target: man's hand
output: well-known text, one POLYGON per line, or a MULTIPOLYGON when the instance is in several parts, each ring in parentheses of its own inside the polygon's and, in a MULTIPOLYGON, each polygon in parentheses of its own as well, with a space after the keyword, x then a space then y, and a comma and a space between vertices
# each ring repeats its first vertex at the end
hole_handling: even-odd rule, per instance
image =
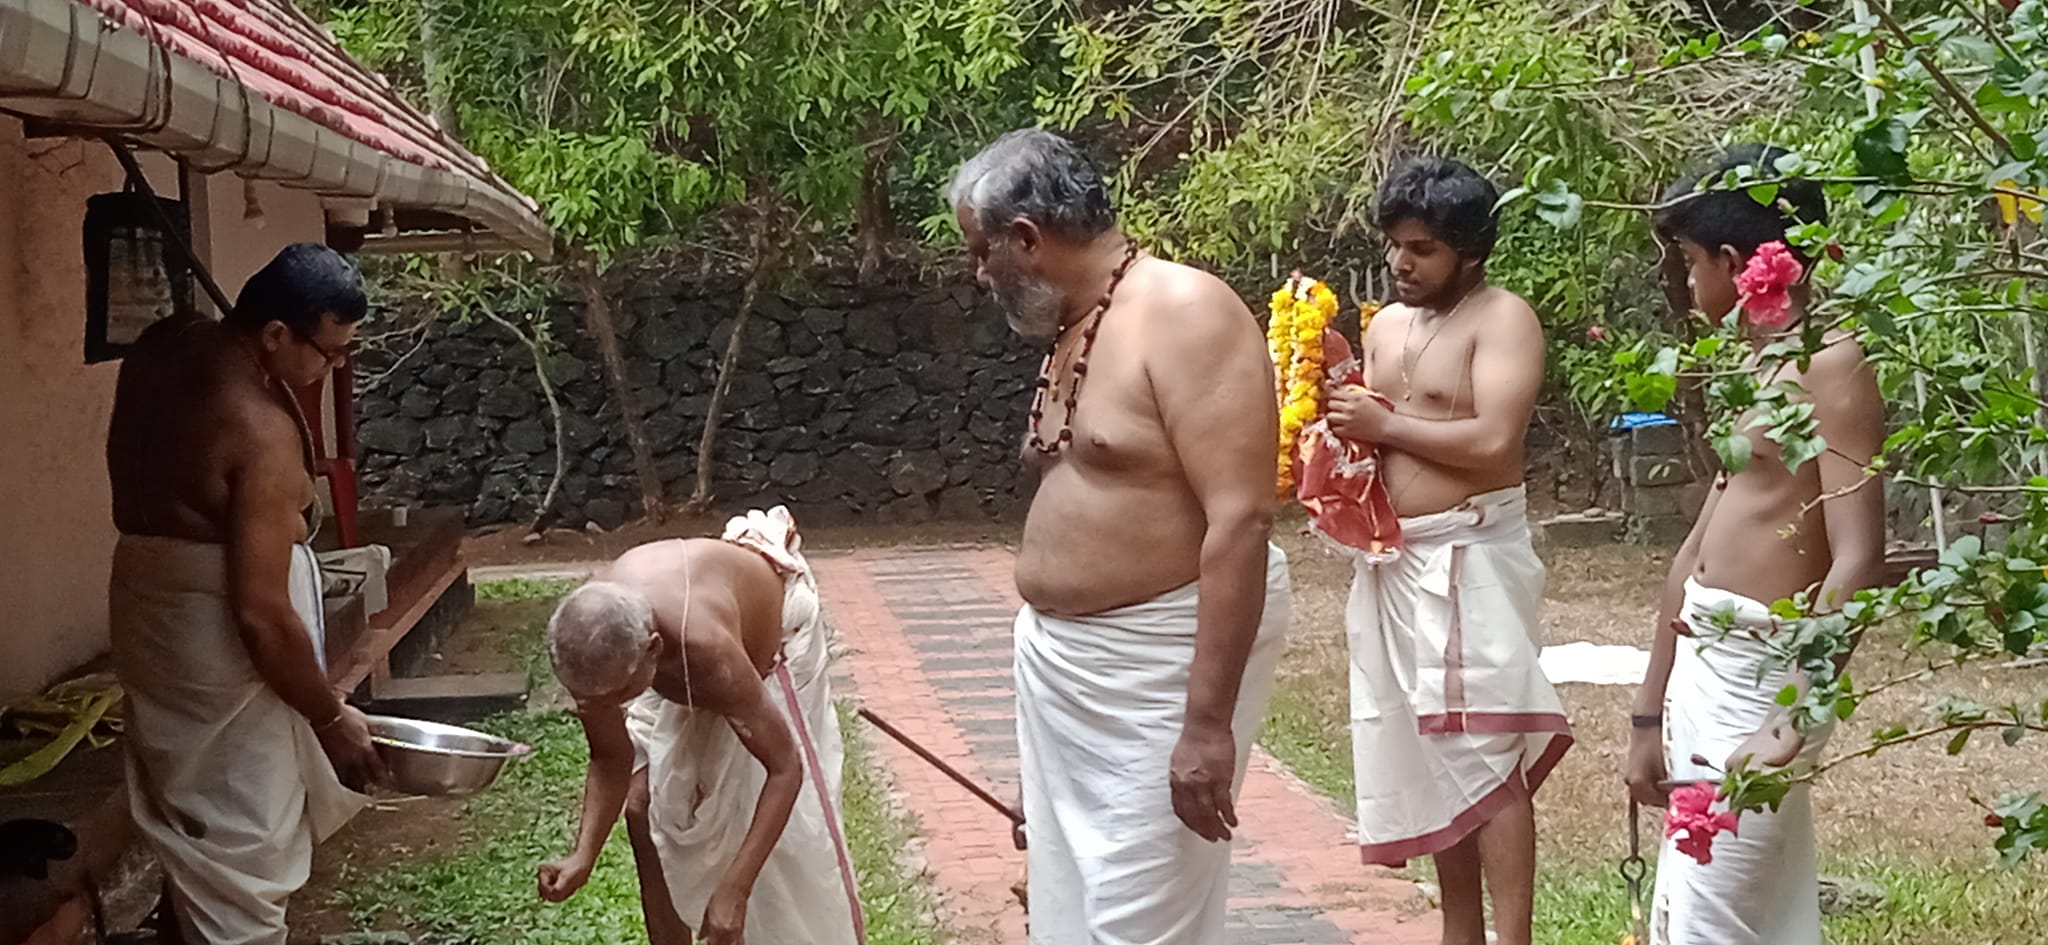
POLYGON ((1393 410, 1368 388, 1352 385, 1332 390, 1328 396, 1326 414, 1331 430, 1341 437, 1355 442, 1376 443, 1380 441, 1387 421, 1393 414, 1393 410))
POLYGON ((723 882, 710 897, 700 929, 701 937, 707 945, 743 945, 746 913, 751 890, 723 882))
POLYGON ((1724 770, 1730 772, 1748 769, 1778 768, 1790 764, 1805 746, 1805 738, 1788 718, 1777 717, 1744 740, 1727 758, 1724 770))
POLYGON ((386 777, 388 773, 371 740, 366 715, 356 708, 343 704, 337 717, 316 733, 320 744, 341 782, 352 790, 361 791, 370 784, 386 777))
POLYGON ((1236 763, 1235 737, 1228 726, 1186 726, 1171 756, 1169 773, 1172 802, 1175 813, 1188 828, 1205 840, 1212 842, 1230 840, 1232 828, 1238 826, 1231 797, 1236 763))
MULTIPOLYGON (((1012 823, 1011 833, 1013 843, 1015 850, 1024 851, 1028 849, 1028 838, 1024 822, 1020 820, 1012 823)), ((1013 809, 1021 815, 1025 808, 1023 792, 1020 784, 1015 796, 1016 798, 1013 809)))
POLYGON ((559 903, 567 900, 587 883, 594 865, 591 859, 576 853, 540 865, 538 869, 538 887, 540 897, 547 902, 559 903))
POLYGON ((1668 769, 1664 755, 1660 728, 1634 728, 1631 732, 1629 744, 1623 765, 1623 777, 1634 800, 1644 806, 1659 808, 1669 806, 1669 789, 1665 784, 1668 778, 1668 769))

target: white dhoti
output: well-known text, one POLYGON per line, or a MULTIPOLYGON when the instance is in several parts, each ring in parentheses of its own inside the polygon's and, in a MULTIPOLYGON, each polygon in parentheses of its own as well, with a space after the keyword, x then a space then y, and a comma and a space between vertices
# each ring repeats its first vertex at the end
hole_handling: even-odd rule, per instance
POLYGON ((1451 848, 1485 823, 1517 796, 1537 789, 1573 742, 1561 702, 1539 667, 1541 607, 1545 569, 1532 547, 1523 489, 1518 486, 1477 495, 1450 511, 1401 519, 1401 553, 1378 563, 1359 556, 1346 616, 1351 661, 1350 686, 1359 843, 1366 864, 1395 866, 1451 848))
MULTIPOLYGON (((1735 833, 1721 833, 1712 840, 1711 863, 1703 865, 1675 849, 1675 841, 1667 839, 1658 860, 1653 901, 1652 942, 1661 945, 1817 945, 1821 940, 1817 862, 1809 785, 1794 785, 1777 812, 1742 812, 1735 833)), ((1688 578, 1681 615, 1693 635, 1678 640, 1666 693, 1664 729, 1669 776, 1679 781, 1716 779, 1718 772, 1690 761, 1696 754, 1717 767, 1780 709, 1776 700, 1785 670, 1772 671, 1767 637, 1776 625, 1765 604, 1740 595, 1704 586, 1688 578)), ((1794 767, 1810 765, 1831 732, 1831 727, 1809 733, 1794 767)))
MULTIPOLYGON (((804 764, 804 782, 789 821, 757 878, 747 911, 746 937, 750 945, 850 945, 864 941, 864 924, 851 860, 840 822, 843 744, 828 679, 830 642, 813 573, 801 554, 794 522, 784 508, 731 519, 722 538, 763 555, 785 579, 782 658, 763 684, 790 724, 804 764)), ((650 826, 676 913, 694 928, 700 928, 704 911, 750 827, 766 774, 722 717, 668 701, 637 701, 629 707, 629 726, 648 769, 650 826)))
MULTIPOLYGON (((1018 704, 1018 736, 1028 844, 1032 942, 1038 945, 1222 945, 1231 844, 1206 842, 1184 826, 1172 810, 1168 761, 1184 727, 1188 680, 1195 647, 1199 587, 1193 583, 1146 602, 1083 618, 1057 619, 1024 607, 1015 624, 1015 680, 1018 704)), ((1264 609, 1233 717, 1238 786, 1262 720, 1283 646, 1291 601, 1286 555, 1274 546, 1268 554, 1264 609)))
MULTIPOLYGON (((361 809, 368 799, 342 786, 309 724, 266 685, 248 655, 229 601, 225 546, 166 538, 124 535, 117 544, 110 583, 110 628, 115 670, 127 696, 125 736, 131 813, 139 832, 161 862, 187 940, 208 945, 280 945, 286 940, 286 898, 304 884, 310 874, 312 849, 361 809)), ((319 573, 311 549, 295 547, 290 577, 291 601, 320 652, 323 631, 319 573)))

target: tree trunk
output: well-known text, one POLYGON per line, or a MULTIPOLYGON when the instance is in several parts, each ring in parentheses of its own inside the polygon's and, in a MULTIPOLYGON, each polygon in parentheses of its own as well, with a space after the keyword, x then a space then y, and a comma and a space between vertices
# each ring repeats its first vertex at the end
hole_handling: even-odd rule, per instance
POLYGON ((639 407, 628 377, 623 353, 595 260, 579 250, 572 266, 584 299, 584 327, 598 348, 605 378, 613 400, 617 406, 632 456, 635 473, 640 485, 643 516, 649 521, 660 522, 666 517, 666 505, 661 478, 655 466, 652 448, 645 432, 639 407))
POLYGON ((695 487, 684 508, 689 514, 700 515, 708 511, 714 497, 712 490, 713 453, 724 410, 724 403, 732 383, 743 347, 745 330, 762 286, 779 264, 782 250, 778 219, 772 211, 764 211, 756 223, 751 242, 752 263, 736 314, 733 329, 720 361, 697 450, 695 487))
POLYGON ((878 121, 871 128, 857 205, 856 238, 859 249, 859 274, 863 281, 873 276, 885 261, 888 245, 894 235, 894 221, 890 198, 887 159, 894 137, 884 122, 878 121))

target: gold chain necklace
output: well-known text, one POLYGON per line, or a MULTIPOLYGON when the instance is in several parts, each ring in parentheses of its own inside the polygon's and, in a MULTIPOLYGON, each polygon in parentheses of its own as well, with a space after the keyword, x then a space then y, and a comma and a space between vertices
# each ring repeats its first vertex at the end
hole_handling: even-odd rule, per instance
POLYGON ((1480 286, 1475 286, 1463 295, 1446 314, 1441 317, 1434 329, 1411 361, 1407 353, 1411 346, 1414 325, 1416 320, 1411 316, 1406 328, 1400 366, 1403 385, 1402 401, 1407 403, 1413 396, 1413 387, 1411 377, 1413 369, 1417 367, 1429 348, 1441 333, 1444 328, 1462 309, 1465 304, 1477 291, 1480 286))

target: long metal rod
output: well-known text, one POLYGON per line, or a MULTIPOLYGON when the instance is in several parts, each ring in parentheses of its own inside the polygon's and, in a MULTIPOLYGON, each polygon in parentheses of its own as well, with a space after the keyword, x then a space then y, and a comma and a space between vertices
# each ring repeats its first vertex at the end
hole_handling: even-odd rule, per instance
POLYGON ((862 708, 856 711, 858 715, 913 752, 978 798, 1005 816, 1014 824, 1020 825, 1025 822, 1022 814, 961 773, 868 709, 862 708))

